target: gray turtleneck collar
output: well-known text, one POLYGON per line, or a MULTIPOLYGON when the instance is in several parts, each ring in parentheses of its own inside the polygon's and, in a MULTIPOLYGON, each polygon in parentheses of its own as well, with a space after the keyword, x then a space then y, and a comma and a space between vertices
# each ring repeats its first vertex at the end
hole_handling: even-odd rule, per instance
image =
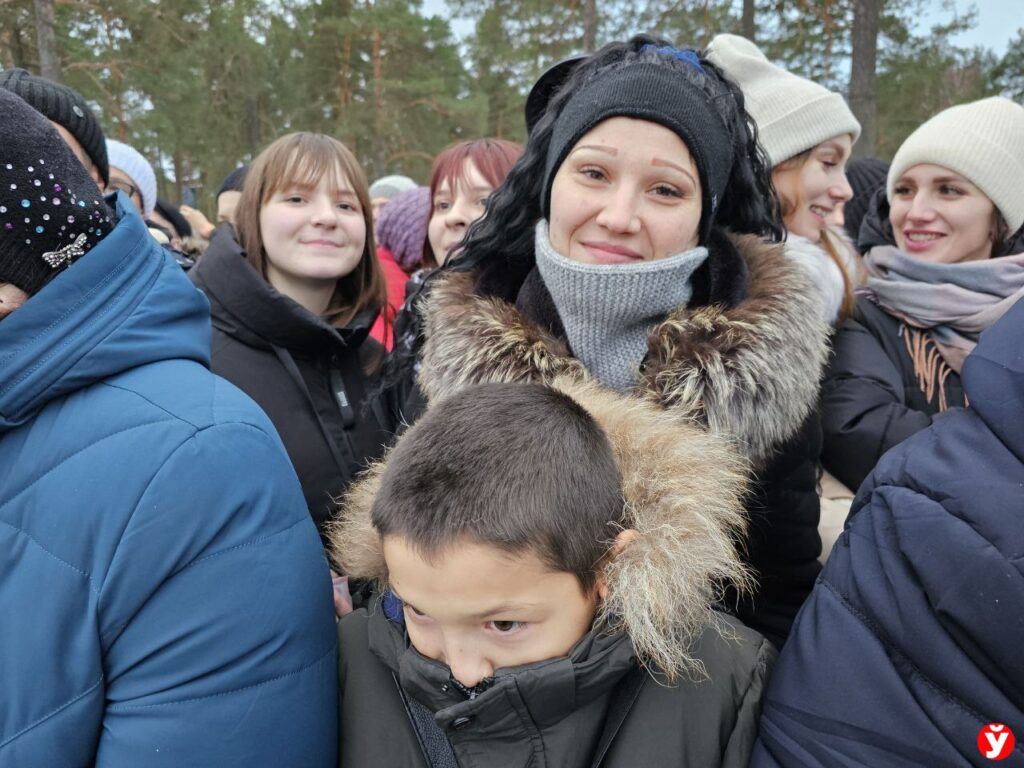
POLYGON ((621 265, 598 265, 575 262, 557 253, 550 244, 547 221, 542 219, 536 224, 535 249, 537 267, 558 312, 574 354, 594 377, 608 387, 624 392, 635 385, 638 368, 646 352, 648 331, 675 308, 687 305, 692 295, 691 275, 707 259, 707 248, 699 247, 662 259, 621 265))

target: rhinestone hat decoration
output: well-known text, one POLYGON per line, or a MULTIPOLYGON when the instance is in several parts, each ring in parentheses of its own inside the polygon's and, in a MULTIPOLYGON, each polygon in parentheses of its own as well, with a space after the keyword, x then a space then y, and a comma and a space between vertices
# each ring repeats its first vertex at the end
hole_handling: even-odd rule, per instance
POLYGON ((43 260, 52 268, 56 268, 66 264, 70 265, 73 261, 86 253, 88 249, 87 244, 87 237, 85 233, 80 233, 74 242, 64 246, 56 251, 47 252, 42 255, 43 260))
POLYGON ((96 183, 51 123, 41 114, 12 92, 0 88, 0 248, 0 283, 11 283, 32 297, 69 264, 84 257, 115 228, 116 214, 108 205, 96 183))
MULTIPOLYGON (((47 170, 45 160, 39 157, 38 164, 28 165, 24 170, 29 178, 8 183, 9 195, 23 195, 13 208, 0 204, 0 214, 14 213, 20 208, 21 217, 6 220, 0 233, 24 238, 24 245, 31 246, 38 240, 45 243, 49 232, 60 238, 75 237, 75 242, 80 231, 84 229, 84 234, 101 239, 107 232, 112 221, 107 208, 97 191, 87 200, 79 197, 75 190, 69 188, 47 170)), ((64 259, 53 262, 45 256, 64 252, 68 245, 44 254, 45 263, 57 266, 71 262, 64 259)), ((7 162, 0 171, 16 172, 18 168, 7 162)), ((82 254, 73 254, 73 259, 82 254)))

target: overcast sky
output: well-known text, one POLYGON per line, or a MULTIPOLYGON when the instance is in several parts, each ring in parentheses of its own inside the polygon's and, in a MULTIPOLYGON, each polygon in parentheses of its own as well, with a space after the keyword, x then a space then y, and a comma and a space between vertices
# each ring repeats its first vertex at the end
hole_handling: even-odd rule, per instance
MULTIPOLYGON (((976 27, 955 39, 958 44, 968 46, 982 45, 992 48, 997 54, 1002 55, 1011 39, 1015 37, 1018 29, 1024 26, 1024 0, 953 0, 952 7, 960 12, 965 12, 973 5, 978 11, 976 27)), ((925 28, 936 22, 951 19, 951 13, 943 8, 947 4, 942 0, 923 0, 928 12, 922 14, 921 26, 925 28)), ((447 17, 448 12, 443 0, 424 0, 424 10, 429 14, 447 17)), ((464 36, 472 32, 472 27, 464 21, 453 20, 453 29, 457 35, 464 36)))
MULTIPOLYGON (((979 45, 991 48, 999 55, 1005 53, 1009 41, 1015 37, 1019 28, 1024 27, 1024 2, 1020 0, 979 0, 973 3, 962 0, 956 0, 953 4, 958 11, 965 11, 973 5, 978 11, 976 27, 956 38, 956 42, 961 45, 972 46, 979 45)), ((943 10, 943 3, 939 0, 931 0, 930 4, 934 9, 937 19, 949 19, 951 14, 943 10)))

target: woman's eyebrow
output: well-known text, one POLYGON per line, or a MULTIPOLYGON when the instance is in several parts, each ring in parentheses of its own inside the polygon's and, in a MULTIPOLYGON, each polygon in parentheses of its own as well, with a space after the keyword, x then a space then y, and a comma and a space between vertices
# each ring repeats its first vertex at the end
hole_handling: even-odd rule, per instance
POLYGON ((676 163, 660 158, 654 158, 651 164, 654 166, 663 166, 675 169, 687 176, 694 185, 696 185, 696 181, 691 173, 686 169, 676 163))
POLYGON ((586 149, 593 150, 614 156, 618 156, 618 149, 613 147, 600 146, 596 145, 577 145, 572 151, 571 155, 580 150, 586 149))

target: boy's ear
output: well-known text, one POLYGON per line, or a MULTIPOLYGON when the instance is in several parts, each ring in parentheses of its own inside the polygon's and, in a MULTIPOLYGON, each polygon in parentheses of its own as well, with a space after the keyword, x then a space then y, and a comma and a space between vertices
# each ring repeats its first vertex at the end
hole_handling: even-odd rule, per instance
MULTIPOLYGON (((640 535, 638 531, 634 529, 624 529, 617 534, 609 550, 607 557, 612 560, 619 555, 625 548, 633 542, 639 539, 640 535)), ((603 601, 607 598, 608 590, 607 582, 601 573, 597 580, 597 590, 599 598, 603 601)))

